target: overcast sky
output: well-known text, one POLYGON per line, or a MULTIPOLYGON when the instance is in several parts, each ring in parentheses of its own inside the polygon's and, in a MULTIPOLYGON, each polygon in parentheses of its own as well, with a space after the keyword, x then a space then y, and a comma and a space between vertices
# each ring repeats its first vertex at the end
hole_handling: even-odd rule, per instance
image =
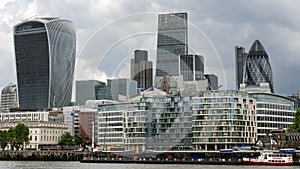
POLYGON ((159 13, 178 12, 187 12, 189 25, 189 41, 190 53, 203 55, 205 62, 205 73, 212 73, 218 75, 222 89, 235 89, 235 69, 234 60, 235 54, 234 50, 236 45, 245 47, 248 51, 255 39, 259 39, 268 53, 273 73, 275 92, 280 94, 289 95, 293 92, 300 90, 300 79, 298 74, 300 70, 300 1, 294 0, 283 1, 279 0, 228 0, 224 1, 214 0, 164 0, 150 1, 144 0, 24 0, 0 0, 0 90, 11 82, 16 84, 16 73, 13 40, 13 26, 25 19, 32 17, 56 16, 73 21, 77 35, 77 55, 75 79, 83 80, 88 79, 97 79, 106 82, 106 78, 119 77, 129 77, 129 66, 130 60, 133 56, 133 51, 137 49, 145 49, 149 51, 149 57, 155 64, 156 50, 157 21, 159 13))

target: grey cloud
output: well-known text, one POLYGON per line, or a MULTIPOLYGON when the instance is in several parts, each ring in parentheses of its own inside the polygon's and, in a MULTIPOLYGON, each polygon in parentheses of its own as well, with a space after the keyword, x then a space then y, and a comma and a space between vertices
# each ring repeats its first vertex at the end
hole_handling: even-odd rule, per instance
POLYGON ((177 0, 170 1, 164 0, 145 1, 135 0, 125 1, 88 0, 84 1, 80 0, 69 1, 65 0, 57 1, 23 1, 19 0, 8 5, 6 9, 0 10, 0 35, 5 34, 0 37, 1 42, 9 41, 4 48, 0 46, 0 71, 0 87, 5 85, 15 80, 12 34, 12 25, 16 24, 22 18, 35 14, 39 16, 59 16, 73 21, 77 29, 78 47, 78 57, 76 70, 78 79, 92 78, 98 74, 105 77, 119 76, 125 76, 129 70, 128 64, 134 49, 149 49, 151 56, 153 60, 155 56, 157 13, 188 11, 190 25, 189 40, 194 53, 204 55, 207 73, 216 73, 221 79, 221 84, 226 85, 226 89, 234 89, 234 45, 244 46, 248 50, 255 39, 260 39, 268 53, 273 71, 275 89, 278 93, 287 94, 299 90, 300 79, 295 78, 294 74, 299 71, 300 36, 298 32, 300 28, 300 23, 297 21, 300 15, 299 7, 300 2, 293 0, 286 2, 278 0, 255 0, 249 1, 230 0, 226 1, 212 0, 191 0, 187 1, 177 0), (9 59, 10 65, 3 61, 9 59), (23 12, 27 16, 22 16, 23 12))

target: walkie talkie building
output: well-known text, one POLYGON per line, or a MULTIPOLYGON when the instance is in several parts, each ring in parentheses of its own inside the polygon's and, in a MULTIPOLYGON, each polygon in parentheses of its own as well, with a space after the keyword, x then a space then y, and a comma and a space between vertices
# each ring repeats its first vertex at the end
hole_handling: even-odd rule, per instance
POLYGON ((72 90, 76 52, 76 42, 75 29, 71 21, 54 17, 47 18, 37 18, 24 21, 14 26, 14 42, 17 74, 17 78, 19 99, 19 108, 24 109, 36 109, 58 107, 64 106, 71 102, 72 90))

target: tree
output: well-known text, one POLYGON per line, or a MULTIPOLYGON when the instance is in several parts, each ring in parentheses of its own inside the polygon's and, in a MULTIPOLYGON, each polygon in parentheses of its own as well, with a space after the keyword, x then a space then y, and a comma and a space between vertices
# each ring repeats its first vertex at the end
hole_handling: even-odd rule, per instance
POLYGON ((72 145, 73 143, 73 138, 69 132, 65 132, 61 137, 61 139, 59 143, 59 144, 64 145, 72 145))
POLYGON ((29 143, 29 130, 28 126, 24 125, 23 123, 19 123, 15 128, 16 135, 18 136, 18 140, 17 138, 18 142, 17 140, 18 147, 22 147, 20 148, 24 149, 24 143, 27 144, 29 143))
POLYGON ((294 121, 292 125, 290 127, 291 130, 295 132, 300 132, 300 108, 297 108, 296 112, 294 116, 294 121))
POLYGON ((8 134, 10 142, 11 145, 18 150, 21 148, 22 149, 24 148, 23 145, 29 143, 29 128, 25 125, 22 123, 18 123, 16 127, 12 128, 7 132, 10 134, 8 134))
POLYGON ((75 145, 79 145, 79 144, 83 143, 83 139, 82 136, 76 135, 74 137, 74 143, 75 145))
POLYGON ((15 128, 10 128, 8 131, 8 139, 11 146, 11 150, 15 150, 13 149, 16 148, 16 141, 17 137, 15 133, 15 128))
POLYGON ((4 151, 9 142, 9 138, 8 131, 4 130, 6 131, 0 131, 0 145, 2 149, 2 151, 4 151))

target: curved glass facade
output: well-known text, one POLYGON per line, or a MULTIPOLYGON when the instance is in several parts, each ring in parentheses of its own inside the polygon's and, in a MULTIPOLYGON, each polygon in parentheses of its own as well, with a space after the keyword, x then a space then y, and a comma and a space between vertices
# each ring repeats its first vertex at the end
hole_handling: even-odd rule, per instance
POLYGON ((226 90, 228 91, 208 91, 204 92, 198 97, 193 97, 192 102, 193 109, 192 122, 193 140, 193 144, 205 150, 214 150, 231 148, 231 147, 243 145, 250 145, 255 143, 257 137, 256 118, 255 100, 249 97, 247 93, 236 91, 226 90))
POLYGON ((274 94, 268 93, 249 93, 250 97, 257 100, 256 101, 257 117, 257 127, 258 137, 261 138, 265 136, 265 134, 271 130, 277 129, 281 127, 286 129, 287 128, 293 123, 295 110, 295 100, 294 100, 290 98, 274 94))
POLYGON ((38 18, 28 21, 22 22, 14 27, 14 37, 17 75, 19 99, 19 108, 31 108, 35 109, 55 107, 62 107, 66 105, 71 101, 72 85, 74 73, 74 69, 76 50, 76 44, 75 29, 71 21, 55 18, 38 18))
POLYGON ((264 49, 264 48, 261 43, 257 40, 256 40, 251 47, 246 59, 244 75, 244 83, 248 85, 257 85, 261 83, 269 83, 270 87, 272 93, 274 93, 274 87, 273 82, 271 64, 270 66, 268 55, 264 49))

